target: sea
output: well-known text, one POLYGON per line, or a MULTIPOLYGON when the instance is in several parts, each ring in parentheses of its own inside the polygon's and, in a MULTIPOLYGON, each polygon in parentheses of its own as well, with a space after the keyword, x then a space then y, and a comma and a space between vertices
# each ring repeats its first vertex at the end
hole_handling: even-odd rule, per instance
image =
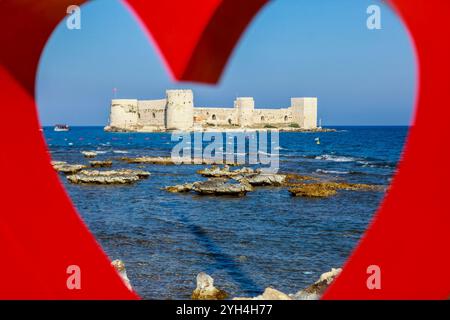
MULTIPOLYGON (((360 240, 384 196, 386 191, 341 191, 329 198, 304 198, 291 196, 285 187, 260 187, 243 197, 202 196, 193 193, 175 194, 162 190, 166 186, 204 180, 196 171, 206 166, 200 165, 175 165, 129 164, 119 159, 123 157, 152 156, 168 156, 179 141, 173 141, 170 133, 106 133, 102 127, 73 127, 67 132, 54 132, 52 127, 43 127, 43 133, 53 160, 74 163, 88 163, 80 151, 98 151, 97 160, 113 160, 112 169, 131 168, 150 171, 151 176, 132 185, 71 185, 61 173, 60 180, 66 189, 79 213, 110 259, 121 259, 125 264, 128 276, 135 291, 144 299, 188 299, 196 286, 196 274, 205 272, 213 277, 215 286, 228 292, 231 297, 257 296, 270 286, 286 293, 294 293, 315 282, 322 273, 342 266, 360 240)), ((279 171, 316 176, 328 180, 381 185, 387 188, 396 171, 408 130, 406 126, 333 127, 336 132, 280 132, 277 150, 279 154, 279 171)))

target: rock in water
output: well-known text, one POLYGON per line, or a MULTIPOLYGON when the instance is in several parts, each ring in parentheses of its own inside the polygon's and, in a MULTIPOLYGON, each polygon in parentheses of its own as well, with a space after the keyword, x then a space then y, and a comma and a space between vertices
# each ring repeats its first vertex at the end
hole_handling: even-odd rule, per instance
POLYGON ((237 183, 231 183, 224 179, 210 179, 210 180, 199 182, 195 182, 193 185, 192 190, 202 195, 225 195, 244 196, 248 192, 253 191, 253 187, 249 183, 243 179, 237 183))
POLYGON ((341 268, 332 268, 331 271, 323 273, 320 277, 318 281, 315 283, 319 283, 324 282, 328 285, 339 275, 342 270, 341 268))
POLYGON ((293 300, 293 298, 286 294, 273 288, 269 287, 267 288, 266 288, 262 295, 257 296, 253 298, 249 298, 239 297, 232 299, 235 300, 293 300))
POLYGON ((143 178, 147 178, 150 174, 149 172, 141 170, 122 169, 118 170, 101 171, 97 170, 83 170, 76 174, 68 175, 67 178, 69 182, 76 184, 130 184, 138 181, 143 178))
POLYGON ((166 191, 174 193, 183 193, 191 191, 193 187, 193 184, 189 183, 187 183, 185 184, 172 186, 168 186, 164 188, 166 191))
POLYGON ((214 287, 214 282, 213 278, 204 272, 200 272, 197 276, 196 281, 197 279, 197 286, 190 297, 194 300, 221 300, 227 298, 228 294, 224 291, 214 287))
POLYGON ((106 176, 125 175, 135 175, 139 177, 140 178, 145 178, 150 176, 150 172, 142 170, 124 169, 119 169, 115 170, 107 170, 103 171, 97 170, 84 170, 79 173, 82 174, 92 176, 106 176))
POLYGON ((316 183, 306 184, 305 182, 305 184, 294 187, 288 190, 293 196, 300 197, 308 197, 312 198, 323 197, 327 197, 335 195, 337 192, 335 188, 331 188, 326 185, 327 184, 320 183, 316 183))
POLYGON ((112 165, 112 161, 89 161, 90 166, 95 168, 102 167, 111 167, 112 165))
POLYGON ((119 160, 129 163, 134 164, 150 164, 167 165, 171 165, 175 164, 171 157, 139 157, 135 158, 123 157, 119 160))
POLYGON ((291 296, 294 300, 318 300, 323 294, 328 287, 334 280, 339 274, 343 270, 340 268, 332 268, 331 271, 324 273, 320 276, 319 280, 315 282, 315 283, 291 296))
POLYGON ((97 152, 93 151, 81 151, 81 153, 85 156, 83 157, 89 158, 93 158, 97 156, 97 152))
POLYGON ((76 164, 69 164, 65 162, 61 161, 56 161, 58 162, 52 162, 53 168, 58 172, 66 174, 73 174, 78 172, 88 167, 86 165, 76 164))
POLYGON ((212 166, 211 168, 207 168, 200 170, 196 171, 201 175, 207 177, 219 177, 221 178, 226 177, 228 178, 233 177, 239 175, 243 175, 250 174, 254 173, 254 170, 250 168, 245 167, 231 171, 228 165, 226 165, 222 168, 221 168, 217 166, 212 166))
POLYGON ((242 181, 230 183, 227 179, 223 178, 213 178, 206 181, 201 181, 193 183, 189 183, 178 185, 172 186, 168 186, 164 188, 166 191, 174 193, 181 193, 186 192, 193 191, 201 195, 214 195, 219 196, 223 195, 238 196, 244 196, 248 192, 253 191, 253 187, 249 183, 243 179, 242 181))
POLYGON ((206 158, 177 157, 158 157, 144 156, 142 157, 133 158, 127 157, 123 157, 119 160, 129 163, 136 164, 144 164, 167 165, 183 164, 204 165, 218 165, 222 164, 233 165, 237 165, 233 161, 229 161, 225 160, 219 161, 214 159, 206 158))
POLYGON ((244 179, 250 184, 253 186, 281 186, 285 182, 286 176, 287 175, 277 174, 271 174, 259 173, 261 174, 256 174, 240 175, 233 178, 239 181, 243 180, 244 179))
POLYGON ((124 283, 131 292, 133 290, 129 279, 126 272, 125 266, 122 260, 117 259, 113 261, 112 260, 111 264, 116 270, 122 279, 124 283))
POLYGON ((328 197, 336 194, 338 190, 359 191, 382 191, 383 187, 378 185, 358 184, 342 182, 321 182, 317 183, 307 183, 299 184, 289 189, 290 193, 295 196, 310 197, 328 197))
POLYGON ((282 292, 270 287, 266 288, 263 294, 253 298, 249 297, 237 297, 232 300, 318 300, 323 294, 328 287, 334 280, 339 274, 343 270, 340 268, 336 269, 332 267, 331 271, 322 274, 318 281, 306 288, 297 292, 296 294, 290 294, 288 295, 282 292))

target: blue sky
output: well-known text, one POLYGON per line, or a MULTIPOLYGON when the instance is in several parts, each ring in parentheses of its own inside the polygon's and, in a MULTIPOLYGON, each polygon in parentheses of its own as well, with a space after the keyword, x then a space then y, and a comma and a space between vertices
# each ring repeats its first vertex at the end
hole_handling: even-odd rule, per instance
POLYGON ((319 100, 319 115, 324 125, 406 125, 410 123, 415 96, 416 82, 416 70, 414 52, 406 30, 390 8, 375 0, 279 0, 269 3, 258 15, 247 30, 236 48, 218 85, 214 86, 173 82, 152 44, 127 10, 119 1, 98 0, 81 7, 82 30, 67 30, 64 20, 57 28, 47 44, 40 62, 36 90, 41 122, 44 126, 65 123, 72 125, 107 125, 110 100, 113 96, 112 88, 118 87, 117 98, 163 99, 166 88, 193 88, 196 106, 232 106, 235 96, 254 96, 257 107, 288 107, 291 96, 317 96, 319 100), (368 30, 366 26, 366 8, 373 3, 382 7, 382 30, 368 30))

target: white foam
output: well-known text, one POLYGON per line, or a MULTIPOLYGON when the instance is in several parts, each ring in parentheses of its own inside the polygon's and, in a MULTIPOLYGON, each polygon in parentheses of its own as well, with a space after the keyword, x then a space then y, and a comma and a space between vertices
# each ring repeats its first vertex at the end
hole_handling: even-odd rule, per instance
POLYGON ((334 174, 349 174, 349 172, 347 171, 330 170, 319 169, 316 170, 317 173, 334 174))
POLYGON ((317 156, 314 158, 317 160, 322 160, 338 162, 352 162, 357 160, 356 158, 344 156, 338 156, 334 155, 324 154, 325 155, 317 156))

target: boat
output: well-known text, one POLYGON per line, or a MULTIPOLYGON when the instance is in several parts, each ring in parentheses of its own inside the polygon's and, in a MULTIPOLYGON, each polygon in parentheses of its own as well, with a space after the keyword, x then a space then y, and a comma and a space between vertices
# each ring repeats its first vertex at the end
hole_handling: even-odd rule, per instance
POLYGON ((64 124, 57 124, 56 126, 55 124, 54 131, 60 132, 65 131, 69 131, 70 129, 68 125, 64 124))

